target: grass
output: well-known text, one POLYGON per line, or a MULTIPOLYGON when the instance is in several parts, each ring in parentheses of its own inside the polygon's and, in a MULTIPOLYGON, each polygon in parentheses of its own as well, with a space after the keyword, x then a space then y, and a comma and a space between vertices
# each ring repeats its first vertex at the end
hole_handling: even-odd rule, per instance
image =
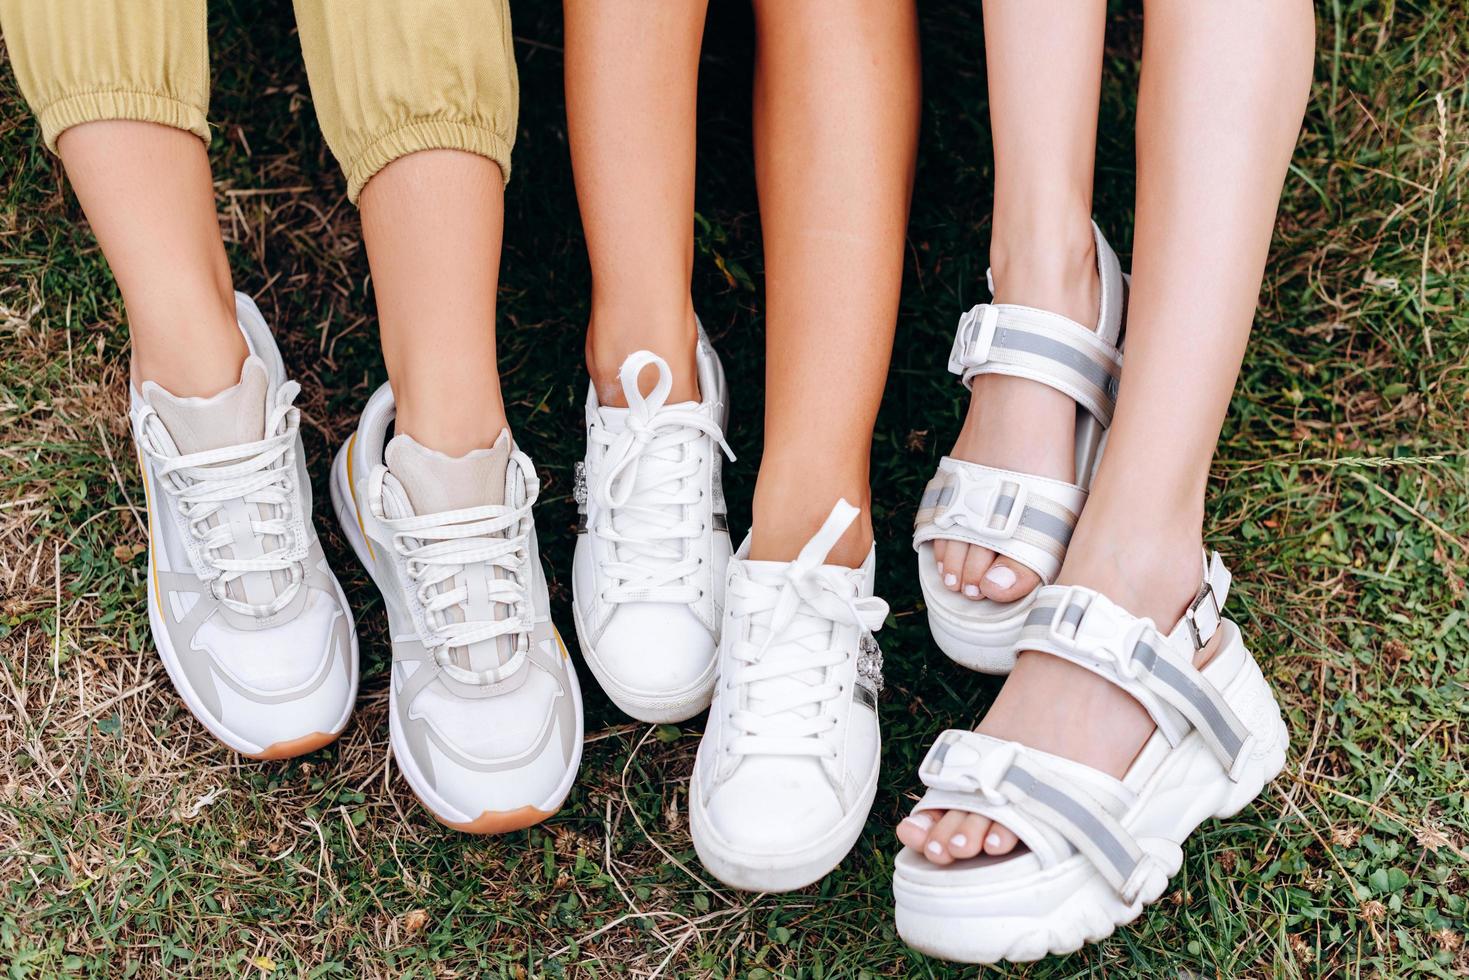
MULTIPOLYGON (((4 70, 0 75, 0 753, 0 958, 12 977, 216 975, 357 976, 975 976, 906 950, 891 925, 891 825, 908 807, 917 762, 935 731, 979 717, 997 685, 949 665, 926 636, 906 542, 913 505, 961 419, 960 390, 941 368, 955 316, 977 291, 992 200, 978 4, 926 3, 924 141, 899 339, 874 451, 882 590, 891 601, 883 779, 868 827, 850 857, 820 885, 786 897, 749 897, 709 886, 688 844, 685 789, 701 722, 652 729, 628 723, 592 688, 583 777, 560 816, 541 828, 491 841, 455 836, 430 821, 386 763, 386 649, 380 603, 320 506, 317 516, 363 626, 364 685, 355 721, 338 745, 291 764, 245 763, 218 747, 180 705, 151 649, 144 610, 142 501, 124 418, 126 336, 119 297, 78 209, 4 70)), ((1234 609, 1288 712, 1295 740, 1285 774, 1237 819, 1200 828, 1166 899, 1107 942, 1067 957, 993 973, 1021 977, 1445 977, 1469 973, 1466 920, 1469 507, 1469 213, 1461 208, 1469 143, 1468 15, 1460 4, 1334 0, 1321 6, 1316 90, 1286 189, 1257 323, 1209 491, 1209 534, 1238 572, 1234 609)), ((329 455, 383 375, 357 219, 315 127, 287 2, 213 4, 217 197, 240 287, 258 295, 300 380, 319 503, 329 455)), ((579 353, 588 279, 565 146, 558 5, 519 4, 517 42, 525 100, 509 207, 500 328, 511 413, 545 480, 539 519, 558 616, 568 616, 572 464, 581 454, 579 353)), ((728 483, 736 526, 747 516, 759 428, 761 258, 748 146, 750 26, 743 6, 716 3, 704 67, 696 297, 740 394, 728 483)), ((1133 174, 1130 145, 1141 15, 1130 7, 1112 14, 1098 188, 1100 219, 1126 245, 1133 174)))

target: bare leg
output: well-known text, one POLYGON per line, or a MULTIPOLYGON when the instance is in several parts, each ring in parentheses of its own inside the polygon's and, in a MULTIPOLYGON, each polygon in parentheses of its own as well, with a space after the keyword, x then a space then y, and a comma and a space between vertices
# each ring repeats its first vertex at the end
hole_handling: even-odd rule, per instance
MULTIPOLYGON (((1148 0, 1138 120, 1138 197, 1126 375, 1105 458, 1058 581, 1097 588, 1132 612, 1166 625, 1176 622, 1198 584, 1205 483, 1254 314, 1282 183, 1304 111, 1311 72, 1314 22, 1307 0, 1220 6, 1208 0, 1148 0)), ((1148 715, 1122 691, 1081 669, 1042 654, 1024 653, 979 730, 1083 762, 1121 777, 1154 728, 1148 715)), ((979 818, 950 813, 923 836, 906 820, 899 835, 910 846, 939 845, 939 863, 984 850, 1001 854, 1014 846, 1014 835, 979 818)))
MULTIPOLYGON (((1106 3, 1102 0, 985 0, 984 19, 996 173, 995 207, 989 260, 996 280, 996 301, 1047 309, 1089 326, 1096 323, 1099 289, 1090 221, 1106 3)), ((957 458, 1071 482, 1074 477, 1075 403, 1057 390, 1023 379, 993 375, 975 378, 969 410, 952 454, 957 458)), ((1040 583, 1035 573, 1021 563, 983 548, 935 540, 934 557, 948 589, 1008 602, 1025 596, 1040 583)))
POLYGON ((586 353, 589 370, 602 404, 626 406, 617 373, 627 356, 640 349, 650 350, 667 360, 674 374, 673 402, 697 399, 695 318, 690 293, 692 268, 697 74, 706 5, 701 2, 654 4, 608 0, 565 0, 567 114, 577 191, 592 269, 593 289, 586 353))
POLYGON ((87 123, 65 130, 57 146, 70 181, 120 288, 127 313, 132 344, 132 366, 135 383, 150 379, 180 397, 212 395, 237 383, 248 349, 236 321, 231 277, 216 213, 211 173, 203 141, 190 132, 152 123, 108 120, 87 123))
POLYGON ((492 444, 507 424, 497 368, 495 334, 496 298, 504 218, 502 175, 497 163, 469 152, 442 149, 417 152, 397 159, 368 181, 360 197, 363 232, 377 299, 383 351, 396 402, 398 428, 423 445, 454 457, 492 444))
POLYGON ((839 496, 862 508, 862 516, 828 559, 836 564, 860 565, 872 543, 868 479, 872 431, 888 367, 896 319, 919 114, 918 51, 915 14, 911 4, 872 0, 789 3, 784 0, 756 0, 757 62, 755 89, 756 165, 765 245, 767 330, 767 395, 764 452, 755 494, 752 558, 789 561, 819 527, 839 496))

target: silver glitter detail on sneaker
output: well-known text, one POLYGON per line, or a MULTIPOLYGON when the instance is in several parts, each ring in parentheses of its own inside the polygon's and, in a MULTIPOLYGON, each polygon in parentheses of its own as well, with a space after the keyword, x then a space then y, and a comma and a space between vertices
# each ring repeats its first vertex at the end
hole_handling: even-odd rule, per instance
POLYGON ((573 499, 579 508, 585 508, 588 500, 588 495, 586 479, 586 470, 584 462, 577 462, 574 467, 573 499))
POLYGON ((860 641, 856 669, 859 683, 871 690, 874 695, 880 694, 885 686, 882 674, 883 658, 881 650, 875 638, 869 633, 864 633, 860 641))

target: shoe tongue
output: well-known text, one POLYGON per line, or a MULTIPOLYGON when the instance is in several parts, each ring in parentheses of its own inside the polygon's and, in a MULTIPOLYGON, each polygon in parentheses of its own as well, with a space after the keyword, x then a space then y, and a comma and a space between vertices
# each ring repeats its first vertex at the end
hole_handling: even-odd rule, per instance
POLYGON ((265 366, 259 357, 252 355, 245 360, 238 383, 210 397, 177 397, 155 382, 144 382, 141 396, 156 412, 181 454, 190 454, 258 441, 263 438, 269 381, 265 366))
MULTIPOLYGON (((475 450, 455 458, 423 446, 407 434, 395 435, 385 450, 385 464, 404 490, 416 515, 420 516, 505 503, 512 442, 508 429, 502 431, 492 448, 475 450)), ((452 621, 477 620, 505 618, 506 607, 487 598, 488 581, 503 577, 503 570, 477 566, 468 566, 439 588, 465 587, 469 595, 463 607, 449 609, 444 613, 452 621)), ((506 662, 514 653, 514 642, 508 635, 488 641, 480 641, 450 651, 454 664, 468 670, 488 670, 506 662)))
MULTIPOLYGON (((239 383, 210 397, 177 397, 153 381, 143 383, 141 396, 153 409, 180 453, 186 455, 256 442, 265 437, 266 405, 270 387, 267 369, 259 356, 251 355, 243 363, 239 383)), ((237 601, 262 605, 273 600, 290 582, 290 575, 285 571, 247 572, 226 585, 226 593, 237 601)), ((254 538, 244 529, 235 535, 235 544, 219 550, 223 558, 248 558, 281 547, 282 539, 274 534, 254 538)), ((233 504, 207 521, 211 528, 226 520, 237 523, 252 517, 259 521, 279 516, 279 509, 262 504, 233 504)), ((233 464, 232 460, 213 465, 222 468, 233 464)))
MULTIPOLYGON (((625 430, 630 413, 630 409, 621 407, 599 407, 597 411, 602 422, 609 432, 619 433, 625 430)), ((692 401, 664 405, 660 411, 696 411, 701 407, 700 403, 692 401)))
POLYGON ((385 461, 389 470, 402 486, 417 515, 424 515, 490 505, 500 505, 505 502, 508 466, 512 445, 508 429, 502 432, 492 448, 474 450, 462 456, 452 457, 422 445, 407 434, 395 435, 385 450, 385 461))

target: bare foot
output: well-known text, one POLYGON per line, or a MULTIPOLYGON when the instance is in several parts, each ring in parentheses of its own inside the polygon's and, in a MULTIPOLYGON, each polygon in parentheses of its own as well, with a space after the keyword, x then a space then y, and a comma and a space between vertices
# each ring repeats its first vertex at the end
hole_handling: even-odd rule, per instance
MULTIPOLYGON (((1074 482, 1076 405, 1068 396, 1050 387, 1025 379, 993 374, 974 377, 968 414, 950 456, 962 460, 1069 482, 1074 482)), ((996 289, 995 303, 1013 303, 1056 312, 1089 326, 1097 322, 1100 293, 1095 244, 1088 224, 1082 244, 1071 250, 1052 249, 1033 260, 1023 255, 995 265, 996 289)), ((973 598, 1009 602, 1024 597, 1041 582, 1034 571, 1018 562, 982 547, 939 538, 932 543, 940 577, 947 588, 973 598)))
MULTIPOLYGON (((1074 664, 1038 652, 1022 652, 1012 673, 977 730, 997 738, 1013 741, 1080 762, 1120 779, 1155 729, 1153 721, 1141 705, 1113 684, 1074 664)), ((1096 589, 1135 615, 1150 617, 1165 631, 1172 628, 1195 595, 1200 574, 1201 520, 1191 516, 1174 521, 1159 520, 1156 514, 1133 516, 1103 513, 1094 497, 1083 515, 1057 581, 1061 584, 1076 584, 1096 589)), ((1018 842, 1013 832, 983 817, 959 811, 929 811, 904 818, 896 830, 900 841, 940 865, 985 853, 995 855, 1007 854, 1018 842)), ((1199 653, 1194 663, 1201 667, 1215 652, 1217 640, 1199 653)))

